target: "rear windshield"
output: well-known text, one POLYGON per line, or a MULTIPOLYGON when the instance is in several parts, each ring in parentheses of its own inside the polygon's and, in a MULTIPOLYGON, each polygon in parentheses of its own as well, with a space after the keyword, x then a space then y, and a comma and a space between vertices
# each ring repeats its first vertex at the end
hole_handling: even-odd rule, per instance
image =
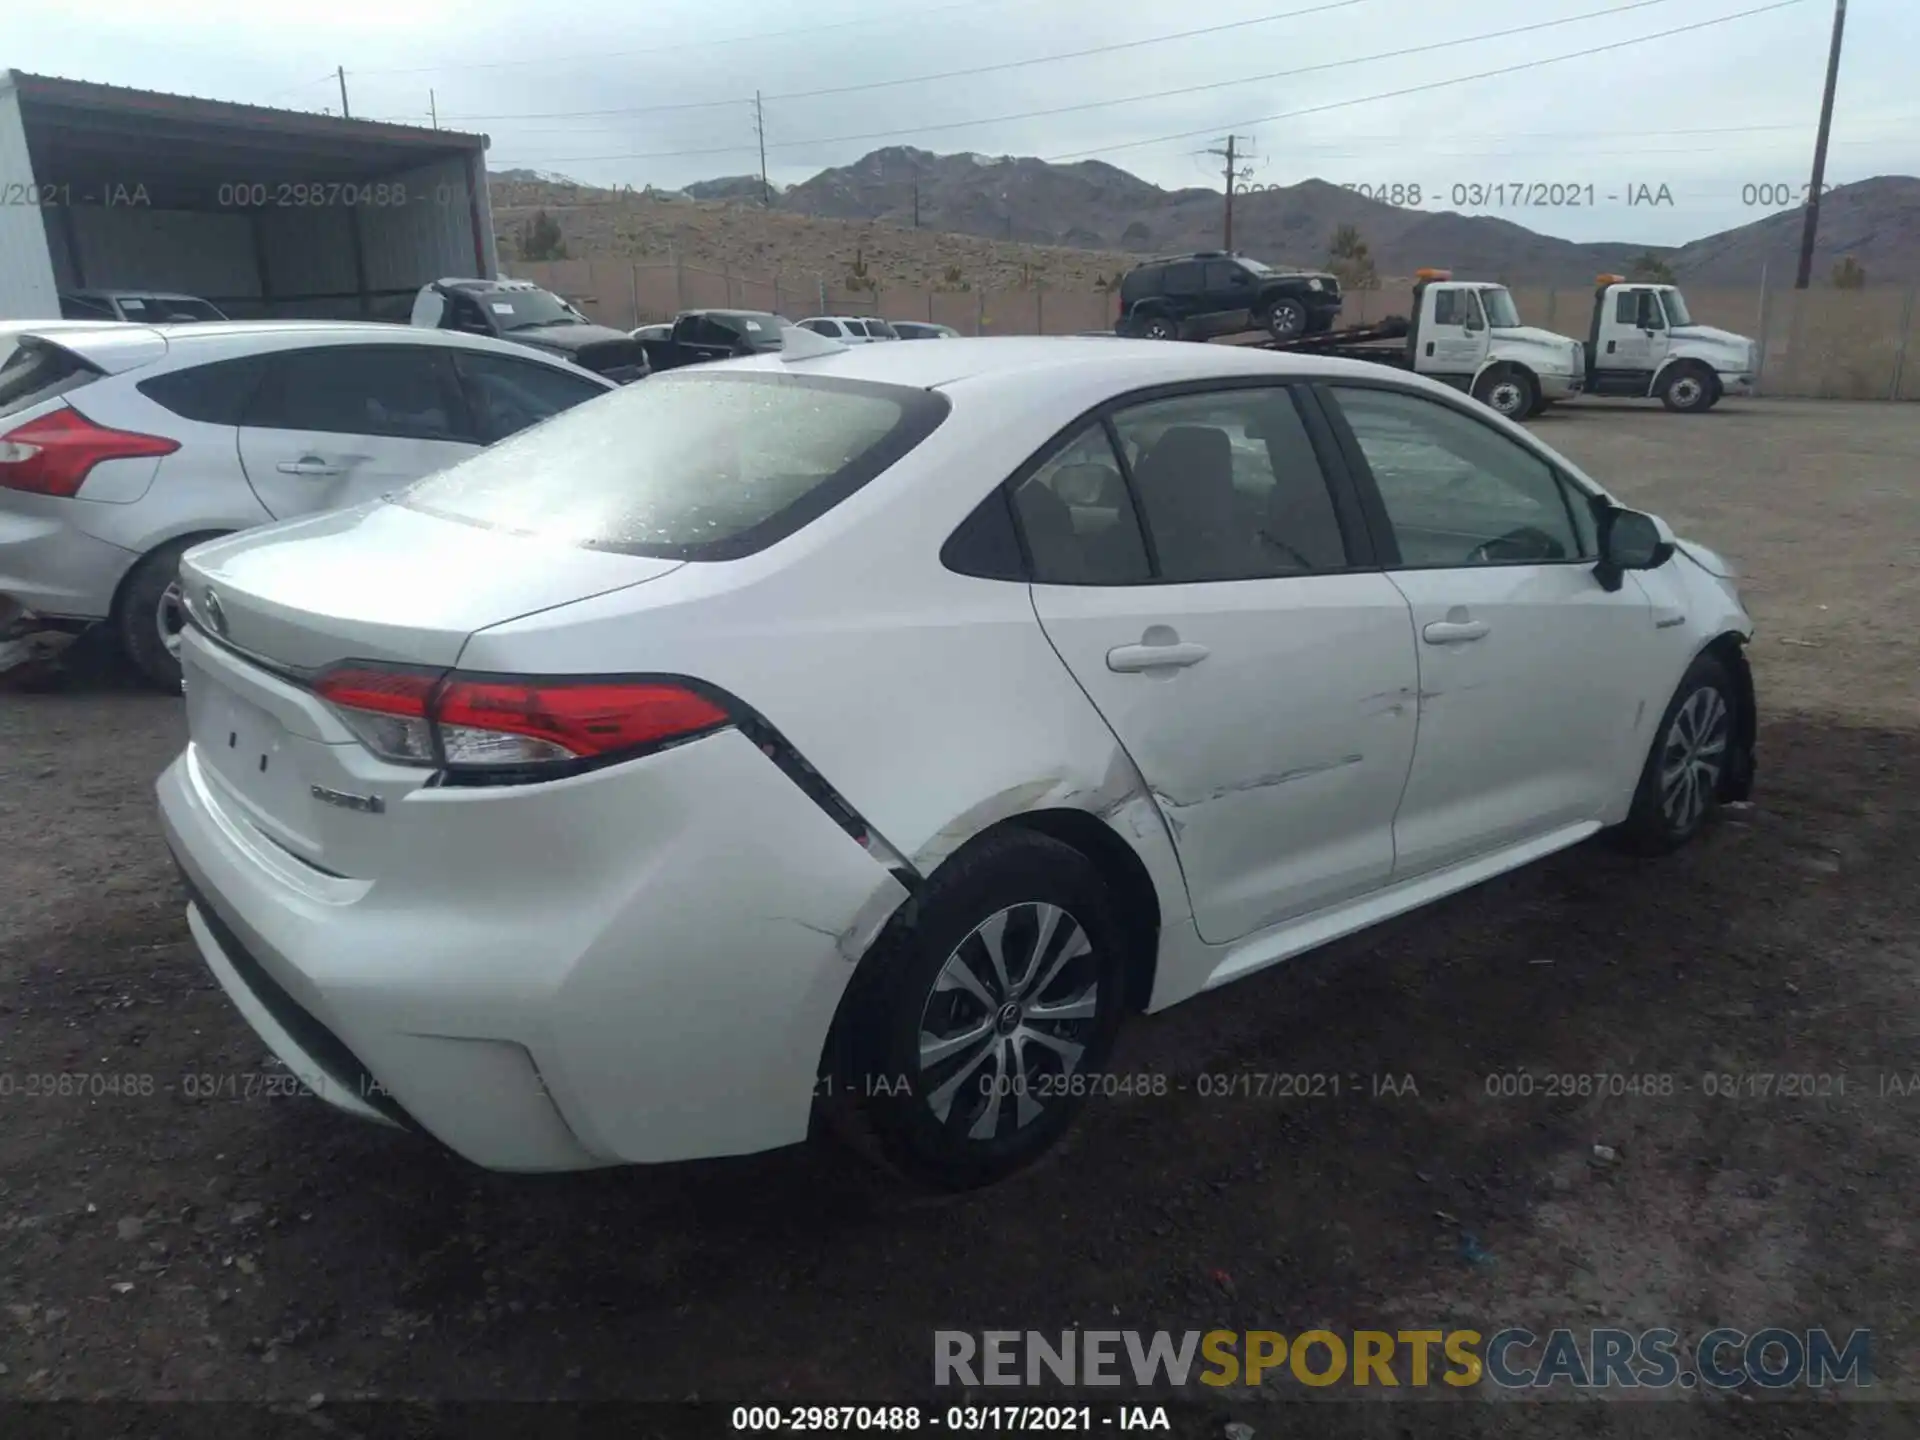
POLYGON ((225 320, 223 313, 207 301, 186 297, 145 296, 121 296, 118 302, 130 320, 141 320, 153 323, 190 323, 225 320))
POLYGON ((70 351, 29 338, 24 338, 0 368, 0 417, 18 413, 91 382, 101 375, 100 371, 70 351))
POLYGON ((553 419, 424 479, 394 498, 408 508, 493 529, 619 553, 698 560, 723 560, 753 553, 800 529, 895 463, 936 428, 951 408, 938 392, 782 372, 692 370, 655 376, 553 419))

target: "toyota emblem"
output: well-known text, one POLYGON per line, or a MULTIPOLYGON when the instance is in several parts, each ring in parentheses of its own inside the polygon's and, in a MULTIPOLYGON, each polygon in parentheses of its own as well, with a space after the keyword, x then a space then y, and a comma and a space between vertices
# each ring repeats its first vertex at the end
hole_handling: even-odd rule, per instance
POLYGON ((210 588, 204 594, 204 606, 209 624, 215 634, 224 637, 228 631, 227 619, 217 593, 210 588))

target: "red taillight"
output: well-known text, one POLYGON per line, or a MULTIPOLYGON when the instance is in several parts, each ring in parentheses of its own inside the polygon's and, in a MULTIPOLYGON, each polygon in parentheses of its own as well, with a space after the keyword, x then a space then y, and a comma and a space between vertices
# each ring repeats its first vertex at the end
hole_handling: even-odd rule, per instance
POLYGON ((722 706, 686 686, 663 680, 480 678, 349 663, 322 674, 314 687, 370 750, 392 761, 469 768, 527 768, 610 758, 728 724, 732 718, 722 706))
POLYGON ((107 460, 160 457, 180 449, 179 442, 169 438, 117 430, 97 425, 69 406, 53 411, 0 436, 0 487, 64 498, 75 496, 94 467, 107 460))
POLYGON ((435 701, 433 717, 444 737, 454 728, 540 741, 560 748, 575 758, 595 758, 641 747, 728 723, 726 711, 706 698, 669 682, 472 680, 453 676, 435 701))

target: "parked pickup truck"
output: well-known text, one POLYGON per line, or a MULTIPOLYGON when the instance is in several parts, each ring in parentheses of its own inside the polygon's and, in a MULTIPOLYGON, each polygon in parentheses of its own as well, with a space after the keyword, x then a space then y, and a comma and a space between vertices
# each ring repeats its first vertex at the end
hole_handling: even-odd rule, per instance
POLYGON ((1501 415, 1518 420, 1541 412, 1551 404, 1580 394, 1586 386, 1586 349, 1573 338, 1523 324, 1508 288, 1492 282, 1454 281, 1447 270, 1425 269, 1416 272, 1412 321, 1396 316, 1381 322, 1287 340, 1262 342, 1266 348, 1371 361, 1421 373, 1466 391, 1501 415))
POLYGON ((409 323, 419 327, 453 330, 501 339, 559 356, 618 383, 629 383, 649 374, 648 358, 642 344, 623 332, 595 324, 567 301, 528 281, 444 278, 424 286, 416 296, 409 323))
POLYGON ((652 371, 659 371, 707 361, 742 357, 782 349, 786 332, 795 328, 792 321, 770 312, 718 309, 701 309, 682 312, 675 318, 664 339, 639 338, 652 371))
POLYGON ((1751 395, 1759 365, 1758 345, 1746 336, 1694 323, 1680 289, 1672 285, 1630 282, 1620 275, 1601 275, 1596 278, 1595 302, 1586 353, 1588 390, 1599 395, 1657 397, 1672 412, 1700 413, 1712 408, 1724 394, 1751 395))

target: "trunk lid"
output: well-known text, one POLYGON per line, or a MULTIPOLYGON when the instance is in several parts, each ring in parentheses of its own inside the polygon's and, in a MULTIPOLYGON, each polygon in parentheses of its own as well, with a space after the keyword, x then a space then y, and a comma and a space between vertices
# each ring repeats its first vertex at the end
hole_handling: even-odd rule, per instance
MULTIPOLYGON (((305 683, 311 672, 341 660, 375 660, 433 669, 453 666, 474 630, 669 574, 686 563, 584 550, 480 529, 383 503, 268 527, 195 547, 181 562, 181 582, 196 623, 181 638, 192 771, 225 815, 242 819, 274 846, 328 877, 352 879, 392 873, 422 843, 404 802, 431 779, 430 769, 387 762, 362 745, 333 709, 305 683)), ((297 883, 323 884, 305 871, 297 883)))
POLYGON ((609 553, 506 534, 436 517, 382 501, 368 505, 248 531, 193 548, 181 561, 181 584, 195 622, 232 647, 280 668, 307 672, 348 658, 451 667, 473 631, 666 575, 686 562, 609 553))

